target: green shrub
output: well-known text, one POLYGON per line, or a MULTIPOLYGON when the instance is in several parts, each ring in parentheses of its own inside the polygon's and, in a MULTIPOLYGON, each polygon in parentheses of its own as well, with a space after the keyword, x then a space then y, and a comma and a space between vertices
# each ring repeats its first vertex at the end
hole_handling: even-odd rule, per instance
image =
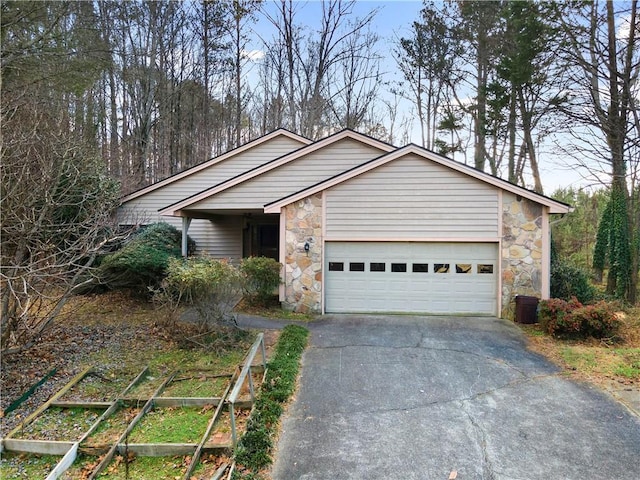
POLYGON ((552 264, 551 271, 551 280, 550 289, 551 297, 569 301, 573 296, 583 303, 588 303, 594 300, 596 294, 596 290, 590 283, 588 274, 583 270, 570 264, 565 263, 561 261, 557 261, 552 264))
MULTIPOLYGON (((158 287, 165 275, 170 259, 181 257, 182 234, 179 230, 165 222, 159 222, 142 229, 135 235, 119 250, 104 257, 96 271, 96 284, 101 285, 109 289, 130 289, 148 292, 148 287, 158 287)), ((195 243, 189 238, 189 247, 191 251, 195 250, 195 243)))
POLYGON ((207 258, 197 258, 181 259, 171 258, 168 262, 166 279, 162 282, 161 288, 154 293, 154 300, 166 307, 170 312, 174 312, 184 306, 193 307, 197 314, 200 327, 209 328, 216 323, 226 323, 233 318, 233 309, 242 297, 242 279, 238 270, 226 261, 207 258))
POLYGON ((280 285, 280 278, 281 264, 273 259, 266 257, 250 257, 243 260, 241 264, 240 269, 245 279, 245 289, 248 300, 252 303, 267 306, 274 294, 274 290, 280 285))
POLYGON ((269 453, 273 445, 272 437, 269 430, 264 426, 259 426, 247 425, 247 430, 243 436, 241 442, 238 447, 235 454, 236 461, 248 469, 259 471, 265 468, 271 463, 271 459, 269 453))
POLYGON ((540 324, 548 334, 562 338, 584 338, 588 337, 601 338, 608 338, 613 336, 620 326, 620 321, 617 317, 613 305, 603 301, 590 305, 583 305, 574 297, 570 300, 556 299, 544 300, 540 302, 539 315, 540 324))
POLYGON ((538 314, 540 323, 545 332, 551 335, 558 336, 576 334, 579 330, 579 326, 572 317, 571 312, 579 308, 583 305, 574 297, 567 301, 563 299, 555 298, 547 300, 542 300, 539 304, 538 314))

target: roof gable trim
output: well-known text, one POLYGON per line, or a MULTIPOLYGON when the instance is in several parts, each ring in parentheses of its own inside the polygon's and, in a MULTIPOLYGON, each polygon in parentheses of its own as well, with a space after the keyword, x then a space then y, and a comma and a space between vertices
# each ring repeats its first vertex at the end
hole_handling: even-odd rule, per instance
POLYGON ((302 143, 305 147, 313 142, 306 138, 282 128, 280 128, 222 154, 174 175, 129 194, 121 199, 121 203, 125 203, 139 197, 179 180, 189 176, 246 151, 281 136, 284 136, 302 143))
POLYGON ((352 130, 346 129, 296 150, 223 182, 202 191, 183 200, 170 205, 159 211, 160 215, 169 216, 181 216, 180 210, 199 202, 241 183, 245 182, 258 176, 337 142, 344 139, 352 139, 379 149, 386 153, 395 150, 394 146, 356 132, 352 130))
POLYGON ((414 154, 491 185, 523 197, 550 208, 550 213, 568 213, 572 208, 568 205, 511 183, 507 181, 421 148, 413 143, 358 166, 317 184, 264 206, 265 213, 279 213, 282 207, 347 181, 355 177, 409 154, 414 154))

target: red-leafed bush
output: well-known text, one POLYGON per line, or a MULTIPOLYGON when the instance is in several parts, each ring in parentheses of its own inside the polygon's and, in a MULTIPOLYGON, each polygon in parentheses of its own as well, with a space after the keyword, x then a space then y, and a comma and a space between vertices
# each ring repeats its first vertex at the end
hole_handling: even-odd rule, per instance
POLYGON ((572 312, 583 306, 574 296, 568 301, 556 298, 541 301, 539 305, 539 320, 541 325, 546 332, 551 335, 558 336, 575 334, 580 330, 580 326, 572 316, 572 312))
POLYGON ((617 331, 620 325, 620 321, 616 315, 616 311, 613 305, 604 301, 589 305, 583 305, 573 296, 569 301, 558 299, 545 300, 540 302, 539 316, 540 324, 547 333, 556 337, 569 338, 584 338, 588 337, 605 338, 613 336, 617 331))
POLYGON ((581 326, 581 331, 586 336, 597 338, 605 338, 612 337, 618 331, 621 322, 617 316, 615 310, 611 304, 604 301, 601 301, 594 304, 584 306, 572 312, 572 316, 581 326))

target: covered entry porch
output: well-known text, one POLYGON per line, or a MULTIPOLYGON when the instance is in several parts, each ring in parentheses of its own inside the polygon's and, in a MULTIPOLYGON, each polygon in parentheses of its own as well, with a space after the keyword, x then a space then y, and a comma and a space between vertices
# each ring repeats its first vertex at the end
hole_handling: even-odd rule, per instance
POLYGON ((253 256, 265 256, 279 261, 280 229, 279 214, 265 214, 259 210, 213 210, 201 211, 181 210, 182 229, 182 254, 185 258, 188 253, 187 240, 190 228, 194 219, 202 220, 210 222, 210 236, 208 240, 209 248, 205 250, 196 244, 198 254, 205 254, 220 258, 238 259, 253 256), (215 244, 215 248, 210 247, 215 244))

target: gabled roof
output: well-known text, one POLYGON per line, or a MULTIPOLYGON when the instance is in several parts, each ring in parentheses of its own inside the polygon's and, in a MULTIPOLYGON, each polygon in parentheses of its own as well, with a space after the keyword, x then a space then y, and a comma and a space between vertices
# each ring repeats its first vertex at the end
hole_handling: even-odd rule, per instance
POLYGON ((264 213, 279 213, 281 208, 292 203, 347 181, 351 179, 409 154, 413 154, 489 184, 496 187, 549 207, 551 213, 568 213, 573 210, 571 206, 514 184, 428 150, 414 144, 410 144, 355 167, 333 177, 288 196, 265 205, 264 213))
POLYGON ((303 147, 227 180, 180 201, 166 207, 160 210, 160 215, 174 216, 179 215, 179 211, 241 183, 245 182, 260 175, 335 143, 344 139, 352 139, 379 149, 385 152, 390 152, 396 149, 394 146, 359 133, 352 130, 346 129, 303 147))
POLYGON ((270 141, 278 137, 283 136, 287 137, 299 142, 304 145, 308 145, 313 142, 306 138, 282 128, 280 128, 240 146, 227 152, 181 172, 129 194, 121 199, 121 203, 127 202, 157 189, 206 169, 229 158, 270 141))

